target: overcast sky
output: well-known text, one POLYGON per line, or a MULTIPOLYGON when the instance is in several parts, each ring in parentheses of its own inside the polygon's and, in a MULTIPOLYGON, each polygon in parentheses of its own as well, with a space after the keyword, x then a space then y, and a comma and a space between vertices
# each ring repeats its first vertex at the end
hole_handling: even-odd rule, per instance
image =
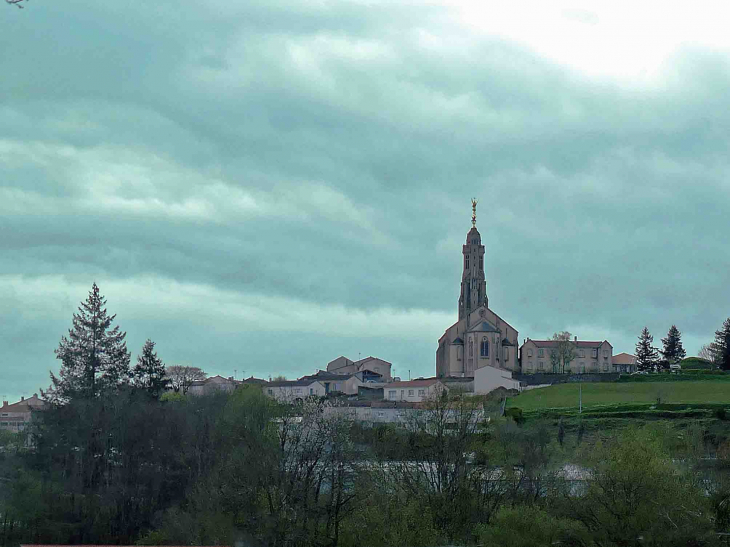
POLYGON ((632 351, 641 327, 648 325, 657 345, 674 322, 690 355, 710 339, 730 312, 730 44, 727 3, 603 2, 490 3, 389 0, 245 0, 157 0, 133 3, 105 0, 36 0, 21 10, 0 4, 0 395, 15 400, 49 386, 48 372, 61 366, 52 352, 71 325, 72 314, 96 280, 135 358, 149 337, 166 363, 197 365, 210 374, 295 377, 315 371, 337 356, 377 356, 392 362, 397 376, 433 376, 437 339, 456 319, 463 243, 470 224, 470 198, 477 196, 490 306, 525 337, 540 338, 565 329, 584 339, 609 339, 615 352, 632 351))

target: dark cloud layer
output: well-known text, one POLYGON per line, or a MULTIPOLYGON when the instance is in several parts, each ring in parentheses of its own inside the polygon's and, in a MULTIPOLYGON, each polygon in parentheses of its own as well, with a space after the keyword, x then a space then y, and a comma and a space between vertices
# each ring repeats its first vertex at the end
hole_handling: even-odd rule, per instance
POLYGON ((14 397, 47 385, 47 369, 57 366, 52 352, 94 279, 99 283, 136 353, 146 337, 155 338, 164 360, 200 364, 214 374, 303 374, 340 355, 374 354, 393 361, 400 374, 431 375, 436 339, 455 317, 462 242, 469 227, 469 197, 480 197, 478 225, 485 241, 489 303, 525 336, 540 337, 568 328, 583 338, 610 338, 617 351, 631 351, 639 329, 646 323, 659 339, 673 322, 684 332, 688 349, 695 352, 730 313, 730 245, 727 238, 730 183, 728 177, 730 57, 720 49, 684 48, 672 53, 655 85, 595 78, 566 67, 523 44, 462 28, 450 9, 399 4, 247 2, 230 6, 199 0, 184 4, 160 0, 141 10, 107 1, 76 0, 3 13, 1 20, 0 167, 0 394, 14 397))

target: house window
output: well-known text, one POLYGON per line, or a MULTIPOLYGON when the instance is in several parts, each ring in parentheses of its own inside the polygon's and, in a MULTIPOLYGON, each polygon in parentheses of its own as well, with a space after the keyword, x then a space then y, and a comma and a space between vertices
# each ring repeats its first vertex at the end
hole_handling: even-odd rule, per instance
POLYGON ((413 397, 414 395, 414 390, 410 389, 412 390, 409 390, 408 395, 409 397, 413 397))
POLYGON ((528 357, 532 357, 533 356, 533 352, 532 349, 528 349, 528 357))
POLYGON ((389 395, 388 393, 389 399, 395 399, 396 397, 396 390, 389 390, 389 395))
POLYGON ((582 361, 581 364, 580 370, 581 374, 584 374, 586 371, 585 365, 582 361))
POLYGON ((598 349, 593 349, 593 358, 597 358, 598 356, 598 349))
POLYGON ((301 394, 302 391, 301 388, 295 388, 294 391, 297 394, 301 394))
POLYGON ((528 371, 532 371, 533 369, 533 365, 532 361, 528 361, 528 371))
POLYGON ((268 394, 269 395, 273 395, 273 389, 269 389, 267 390, 268 394))
POLYGON ((608 364, 604 364, 604 372, 608 372, 609 371, 609 367, 608 364))
POLYGON ((538 369, 541 371, 544 370, 544 362, 542 361, 540 361, 538 365, 538 369))
POLYGON ((582 358, 586 357, 585 356, 585 350, 581 349, 580 352, 579 356, 582 358))
POLYGON ((465 258, 465 269, 467 269, 468 270, 470 266, 469 259, 469 255, 466 255, 465 258))
POLYGON ((419 389, 418 392, 418 396, 420 397, 424 397, 425 395, 425 390, 423 389, 419 389))
POLYGON ((385 412, 383 411, 378 411, 377 416, 380 418, 384 418, 385 414, 385 412))
POLYGON ((314 395, 314 389, 312 388, 311 387, 309 391, 310 393, 308 394, 313 395, 314 395))
POLYGON ((544 351, 543 349, 539 349, 538 352, 538 357, 544 357, 544 351))
POLYGON ((486 337, 484 337, 481 343, 481 347, 480 352, 481 357, 488 357, 489 355, 489 343, 486 337))
POLYGON ((608 356, 608 352, 609 354, 608 350, 603 350, 603 354, 604 358, 607 358, 608 356))

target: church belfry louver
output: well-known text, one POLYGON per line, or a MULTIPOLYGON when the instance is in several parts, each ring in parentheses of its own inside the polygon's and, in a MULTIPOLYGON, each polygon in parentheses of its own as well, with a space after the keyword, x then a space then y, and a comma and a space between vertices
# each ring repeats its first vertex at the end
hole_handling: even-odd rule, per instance
POLYGON ((519 364, 517 359, 518 339, 518 331, 489 309, 488 304, 484 259, 485 249, 481 241, 481 236, 476 227, 476 212, 477 200, 472 198, 472 226, 467 234, 466 243, 462 248, 463 270, 459 297, 458 321, 448 328, 439 340, 436 355, 436 376, 441 377, 474 377, 474 371, 485 366, 512 371, 519 371, 519 364))
POLYGON ((471 312, 482 306, 488 306, 484 268, 484 247, 481 243, 481 236, 476 227, 476 212, 477 200, 472 198, 472 229, 467 233, 466 243, 463 247, 463 270, 459 303, 459 320, 467 318, 471 312))

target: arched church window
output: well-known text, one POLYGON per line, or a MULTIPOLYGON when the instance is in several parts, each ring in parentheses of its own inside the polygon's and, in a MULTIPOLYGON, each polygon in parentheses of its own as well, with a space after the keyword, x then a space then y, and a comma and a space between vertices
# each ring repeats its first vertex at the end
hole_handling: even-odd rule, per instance
POLYGON ((470 265, 469 262, 469 255, 466 255, 465 258, 465 268, 468 269, 469 269, 470 265))
POLYGON ((481 357, 488 357, 489 355, 489 343, 487 339, 487 337, 483 337, 483 339, 481 343, 481 349, 480 353, 481 357))

